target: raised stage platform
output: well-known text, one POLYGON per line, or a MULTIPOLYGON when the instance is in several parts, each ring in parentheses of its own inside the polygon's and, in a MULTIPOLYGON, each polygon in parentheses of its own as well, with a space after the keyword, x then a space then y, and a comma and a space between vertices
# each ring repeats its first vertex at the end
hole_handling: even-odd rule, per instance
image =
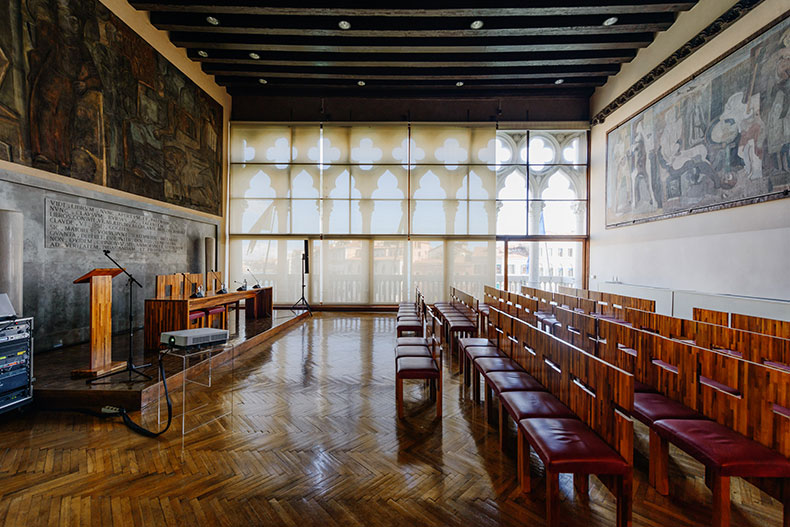
MULTIPOLYGON (((106 405, 119 406, 131 411, 140 409, 156 401, 158 390, 157 352, 143 352, 144 331, 138 329, 134 336, 134 364, 152 363, 142 370, 153 378, 148 380, 133 374, 131 382, 127 372, 87 385, 85 379, 71 379, 71 370, 89 363, 89 344, 70 346, 36 355, 34 359, 34 403, 40 409, 87 408, 96 409, 106 405)), ((238 358, 253 351, 255 347, 308 316, 304 313, 295 314, 289 310, 274 310, 272 318, 246 320, 243 314, 237 318, 234 310, 229 316, 228 325, 231 332, 226 351, 213 355, 213 364, 221 364, 233 358, 238 358)), ((128 335, 113 335, 113 361, 125 361, 128 353, 128 335)), ((164 362, 168 382, 180 382, 182 359, 167 357, 164 362)), ((190 368, 200 368, 201 364, 192 364, 190 368)))

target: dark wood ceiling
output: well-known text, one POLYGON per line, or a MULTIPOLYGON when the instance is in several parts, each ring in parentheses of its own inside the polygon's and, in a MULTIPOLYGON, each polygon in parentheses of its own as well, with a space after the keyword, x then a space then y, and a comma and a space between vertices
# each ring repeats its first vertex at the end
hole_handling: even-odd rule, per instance
POLYGON ((169 32, 172 42, 187 49, 188 55, 234 94, 333 96, 459 96, 525 95, 541 93, 589 93, 636 56, 637 51, 651 43, 657 32, 669 29, 679 12, 692 8, 697 1, 625 0, 551 0, 478 2, 476 7, 466 0, 452 2, 406 1, 395 3, 303 1, 290 8, 285 2, 244 0, 175 0, 157 1, 129 0, 135 8, 149 11, 153 25, 169 32), (473 20, 484 22, 481 29, 472 29, 473 20), (351 23, 349 30, 338 27, 341 20, 351 23), (610 16, 618 19, 613 25, 603 25, 610 16), (207 17, 214 17, 219 24, 211 25, 207 17))

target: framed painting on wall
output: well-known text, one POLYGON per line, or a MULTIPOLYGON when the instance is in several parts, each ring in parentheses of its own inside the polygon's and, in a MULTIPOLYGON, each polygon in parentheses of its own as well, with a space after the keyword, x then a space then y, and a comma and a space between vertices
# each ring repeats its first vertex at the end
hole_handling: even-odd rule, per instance
POLYGON ((752 39, 626 121, 607 133, 606 195, 606 227, 612 227, 788 197, 790 188, 790 18, 786 18, 752 39))

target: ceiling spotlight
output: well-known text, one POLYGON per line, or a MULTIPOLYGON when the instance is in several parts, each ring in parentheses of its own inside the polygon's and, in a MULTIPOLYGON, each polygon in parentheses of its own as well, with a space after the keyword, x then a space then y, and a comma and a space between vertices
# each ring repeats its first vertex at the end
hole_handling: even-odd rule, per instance
POLYGON ((559 85, 564 83, 564 79, 560 78, 558 79, 557 79, 553 82, 557 85, 559 85))
POLYGON ((263 78, 259 78, 258 81, 261 85, 264 85, 268 83, 268 81, 267 80, 263 78))
POLYGON ((618 22, 618 17, 613 16, 608 18, 603 22, 604 27, 605 26, 611 26, 618 22))
POLYGON ((218 26, 220 22, 219 21, 216 17, 212 16, 208 16, 207 15, 206 20, 210 25, 218 26))
POLYGON ((345 20, 342 20, 338 22, 338 25, 340 29, 347 30, 351 28, 351 24, 349 21, 345 20))
POLYGON ((366 82, 362 80, 361 80, 356 83, 360 86, 365 86, 366 84, 366 82))
POLYGON ((254 52, 250 52, 249 55, 250 58, 254 60, 256 60, 260 59, 260 55, 258 53, 254 52))
POLYGON ((480 29, 482 28, 484 24, 482 20, 475 20, 471 23, 470 27, 473 29, 480 29))
POLYGON ((205 58, 209 57, 208 56, 208 54, 206 51, 202 50, 198 50, 197 53, 200 57, 205 58))
POLYGON ((459 82, 456 82, 456 86, 458 87, 462 87, 464 84, 465 83, 461 81, 457 81, 459 82))

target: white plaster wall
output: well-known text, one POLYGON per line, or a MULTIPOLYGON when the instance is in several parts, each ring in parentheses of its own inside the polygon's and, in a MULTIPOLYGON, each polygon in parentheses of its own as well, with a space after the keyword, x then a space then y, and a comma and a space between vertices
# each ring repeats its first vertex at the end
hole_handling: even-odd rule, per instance
MULTIPOLYGON (((636 285, 723 294, 790 300, 790 198, 776 201, 610 229, 605 229, 605 177, 606 133, 647 106, 766 25, 790 10, 790 0, 766 0, 735 24, 614 113, 602 124, 593 127, 591 132, 590 255, 590 289, 600 289, 604 281, 617 281, 636 285)), ((591 115, 595 114, 617 96, 732 5, 733 1, 703 0, 690 11, 680 15, 676 24, 638 54, 636 59, 596 92, 591 100, 591 115)))

